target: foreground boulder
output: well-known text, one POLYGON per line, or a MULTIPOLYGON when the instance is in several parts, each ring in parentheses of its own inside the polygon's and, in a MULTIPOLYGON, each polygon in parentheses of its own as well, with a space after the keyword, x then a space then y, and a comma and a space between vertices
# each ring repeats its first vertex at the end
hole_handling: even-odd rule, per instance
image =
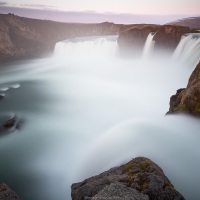
POLYGON ((93 200, 96 199, 120 199, 149 200, 184 200, 184 197, 180 193, 176 191, 171 183, 165 175, 161 168, 149 159, 142 157, 138 157, 125 164, 118 167, 113 168, 103 173, 85 180, 83 182, 72 184, 72 200, 76 200, 89 199, 93 200))
POLYGON ((7 119, 0 123, 0 136, 2 136, 7 135, 7 134, 15 131, 21 129, 22 123, 23 125, 23 121, 22 119, 18 119, 16 116, 12 116, 14 117, 11 117, 7 119))
POLYGON ((199 62, 189 79, 188 83, 187 88, 183 88, 176 91, 178 92, 170 98, 170 105, 169 112, 166 114, 177 113, 184 113, 192 115, 198 117, 200 117, 200 62, 199 62))
POLYGON ((12 190, 4 183, 0 183, 0 200, 20 200, 22 199, 18 197, 16 193, 12 190))

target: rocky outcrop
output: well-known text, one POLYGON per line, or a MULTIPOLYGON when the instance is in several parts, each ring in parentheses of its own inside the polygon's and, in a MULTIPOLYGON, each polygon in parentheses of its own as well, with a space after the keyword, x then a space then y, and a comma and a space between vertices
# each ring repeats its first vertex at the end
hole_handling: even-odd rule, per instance
POLYGON ((122 55, 128 56, 131 54, 132 56, 136 55, 134 56, 140 55, 142 51, 148 35, 149 35, 150 32, 156 32, 159 30, 160 26, 158 25, 154 25, 138 24, 140 25, 136 25, 131 28, 120 33, 119 37, 118 38, 118 44, 122 55))
POLYGON ((0 136, 2 136, 7 135, 7 134, 15 131, 21 129, 22 123, 23 125, 23 120, 19 119, 15 116, 13 117, 11 117, 7 119, 0 123, 0 136))
POLYGON ((162 26, 154 25, 138 25, 128 30, 121 32, 118 38, 118 42, 121 54, 123 55, 127 55, 131 54, 131 56, 137 55, 135 56, 141 55, 142 52, 144 47, 145 42, 150 32, 154 33, 154 35, 153 39, 155 42, 154 48, 155 54, 158 50, 160 52, 161 49, 170 51, 174 51, 174 50, 180 41, 182 36, 187 33, 190 33, 195 32, 188 27, 180 26, 166 25, 162 26))
POLYGON ((161 168, 149 159, 141 157, 138 157, 123 165, 118 167, 113 168, 103 173, 85 180, 83 182, 77 183, 72 185, 72 200, 76 200, 89 199, 93 200, 96 199, 105 199, 108 197, 112 197, 109 199, 126 199, 157 200, 167 200, 171 199, 175 200, 184 200, 184 197, 180 193, 176 191, 171 183, 165 175, 161 168))
POLYGON ((182 89, 177 90, 177 93, 170 98, 170 105, 169 112, 166 114, 177 113, 184 113, 192 115, 198 117, 200 117, 200 62, 199 62, 189 79, 187 87, 182 89))
POLYGON ((154 37, 155 45, 154 49, 160 51, 160 49, 164 49, 168 50, 173 51, 179 43, 181 39, 182 36, 187 33, 190 33, 191 31, 189 27, 179 26, 165 25, 161 27, 160 28, 156 33, 154 37))
POLYGON ((12 190, 4 183, 0 183, 0 200, 20 200, 22 199, 18 197, 16 193, 12 190))
POLYGON ((41 57, 52 53, 55 45, 59 41, 73 37, 81 36, 100 35, 110 35, 119 34, 123 30, 130 27, 130 25, 119 25, 112 23, 107 22, 98 24, 92 24, 64 23, 44 20, 40 20, 32 19, 21 17, 11 14, 5 15, 0 13, 0 62, 9 60, 13 60, 27 58, 37 57, 41 57))

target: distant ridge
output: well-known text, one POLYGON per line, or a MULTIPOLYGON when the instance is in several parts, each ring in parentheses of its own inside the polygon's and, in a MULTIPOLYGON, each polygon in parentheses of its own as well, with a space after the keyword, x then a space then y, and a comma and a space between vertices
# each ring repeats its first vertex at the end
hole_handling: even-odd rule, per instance
POLYGON ((173 25, 179 25, 186 26, 191 28, 198 29, 200 30, 200 16, 198 17, 184 18, 179 20, 168 23, 168 24, 173 25))

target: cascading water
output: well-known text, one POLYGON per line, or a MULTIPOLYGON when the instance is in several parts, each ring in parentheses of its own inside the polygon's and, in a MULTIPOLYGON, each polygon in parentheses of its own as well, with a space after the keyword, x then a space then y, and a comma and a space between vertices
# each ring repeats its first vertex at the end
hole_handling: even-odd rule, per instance
POLYGON ((78 55, 82 58, 90 56, 90 59, 95 58, 109 57, 110 58, 116 55, 118 51, 117 38, 117 36, 109 36, 105 38, 94 37, 82 38, 75 38, 57 43, 55 48, 54 55, 57 56, 62 56, 71 58, 69 59, 73 59, 78 55))
MULTIPOLYGON (((117 57, 117 36, 104 37, 78 38, 61 42, 56 45, 54 57, 26 62, 18 62, 1 69, 0 78, 0 88, 9 88, 3 91, 5 98, 0 104, 1 112, 6 114, 11 112, 25 120, 24 127, 20 130, 19 134, 13 133, 5 137, 0 138, 0 179, 9 185, 26 200, 66 200, 70 199, 70 188, 71 184, 112 167, 137 156, 146 156, 159 164, 177 189, 189 200, 198 199, 200 194, 199 189, 200 181, 197 174, 200 168, 199 149, 200 151, 199 121, 186 116, 164 116, 168 110, 169 98, 178 88, 185 87, 193 69, 185 67, 173 60, 156 59, 124 60, 117 57), (13 89, 12 85, 20 85, 13 89)), ((149 35, 145 48, 149 50, 153 43, 152 35, 149 35)))
POLYGON ((142 57, 144 58, 142 59, 150 58, 154 48, 155 42, 153 39, 155 34, 156 33, 149 33, 149 34, 146 40, 144 48, 142 57))
POLYGON ((190 34, 183 36, 181 40, 174 53, 173 58, 173 59, 178 60, 183 63, 186 64, 192 65, 196 64, 196 63, 200 58, 200 33, 196 33, 194 34, 190 34))

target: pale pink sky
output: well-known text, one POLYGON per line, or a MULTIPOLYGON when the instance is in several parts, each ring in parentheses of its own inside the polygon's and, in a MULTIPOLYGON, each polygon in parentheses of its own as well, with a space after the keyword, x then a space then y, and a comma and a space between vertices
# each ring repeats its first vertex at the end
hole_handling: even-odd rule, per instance
POLYGON ((55 20, 58 21, 85 22, 93 22, 112 21, 116 23, 158 23, 163 24, 180 18, 200 15, 200 0, 103 0, 99 1, 95 0, 29 0, 27 3, 27 0, 0 0, 0 13, 4 13, 11 12, 22 16, 55 20))

